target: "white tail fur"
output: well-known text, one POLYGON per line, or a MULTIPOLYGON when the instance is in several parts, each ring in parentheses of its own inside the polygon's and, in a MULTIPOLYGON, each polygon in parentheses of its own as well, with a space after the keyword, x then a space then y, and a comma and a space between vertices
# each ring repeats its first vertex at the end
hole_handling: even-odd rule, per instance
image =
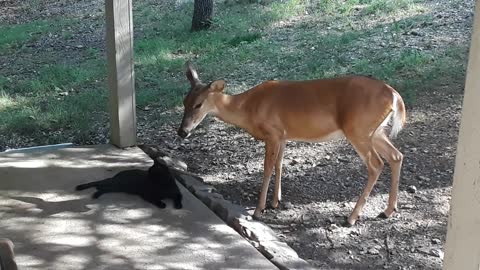
POLYGON ((392 111, 391 115, 392 117, 392 121, 391 125, 392 125, 389 137, 392 138, 392 139, 396 137, 398 133, 402 130, 404 122, 403 119, 404 110, 399 108, 400 101, 401 102, 402 102, 400 97, 399 96, 395 91, 393 94, 392 111))

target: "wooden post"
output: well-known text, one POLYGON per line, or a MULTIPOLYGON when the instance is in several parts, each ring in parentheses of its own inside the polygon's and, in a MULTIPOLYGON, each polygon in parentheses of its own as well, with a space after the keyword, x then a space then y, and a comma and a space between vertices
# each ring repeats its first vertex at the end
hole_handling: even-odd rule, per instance
POLYGON ((480 120, 480 50, 480 1, 477 0, 473 31, 468 64, 460 130, 457 152, 453 186, 445 253, 444 270, 480 270, 480 264, 480 120))
POLYGON ((108 61, 108 82, 110 94, 110 112, 111 140, 112 144, 122 148, 132 146, 136 144, 136 122, 135 101, 134 78, 133 43, 132 0, 105 0, 106 24, 107 57, 108 61))

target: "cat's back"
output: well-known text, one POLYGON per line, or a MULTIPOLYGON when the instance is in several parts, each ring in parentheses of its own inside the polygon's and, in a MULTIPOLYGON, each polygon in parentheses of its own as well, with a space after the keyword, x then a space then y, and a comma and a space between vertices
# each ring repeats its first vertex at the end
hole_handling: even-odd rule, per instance
POLYGON ((127 170, 117 173, 112 179, 112 184, 114 184, 116 189, 120 191, 128 193, 137 194, 141 192, 147 188, 148 178, 148 172, 141 170, 135 169, 133 170, 127 170))
POLYGON ((134 170, 126 170, 119 172, 112 178, 120 180, 121 179, 140 178, 144 178, 147 176, 147 172, 142 170, 136 169, 132 169, 134 170))

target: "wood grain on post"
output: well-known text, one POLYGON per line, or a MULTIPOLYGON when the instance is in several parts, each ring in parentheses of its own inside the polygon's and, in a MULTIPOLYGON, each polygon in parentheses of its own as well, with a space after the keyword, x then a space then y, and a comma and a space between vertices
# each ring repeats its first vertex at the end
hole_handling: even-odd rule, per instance
POLYGON ((480 3, 477 0, 472 38, 469 56, 462 113, 455 168, 447 236, 444 266, 444 270, 480 270, 480 145, 479 141, 480 135, 480 127, 479 123, 480 113, 479 102, 480 98, 480 3))
POLYGON ((107 48, 108 70, 108 82, 110 94, 110 114, 111 136, 111 143, 122 148, 132 146, 136 144, 136 123, 135 100, 134 75, 133 46, 132 0, 106 0, 105 4, 106 16, 106 34, 107 48))

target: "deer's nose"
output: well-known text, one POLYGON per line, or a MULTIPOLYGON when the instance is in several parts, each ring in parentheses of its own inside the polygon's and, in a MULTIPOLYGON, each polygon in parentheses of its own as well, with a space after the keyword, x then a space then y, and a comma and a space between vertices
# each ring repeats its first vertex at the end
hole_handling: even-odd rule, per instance
POLYGON ((189 135, 188 134, 183 128, 179 128, 178 132, 177 133, 181 138, 185 138, 189 135))

